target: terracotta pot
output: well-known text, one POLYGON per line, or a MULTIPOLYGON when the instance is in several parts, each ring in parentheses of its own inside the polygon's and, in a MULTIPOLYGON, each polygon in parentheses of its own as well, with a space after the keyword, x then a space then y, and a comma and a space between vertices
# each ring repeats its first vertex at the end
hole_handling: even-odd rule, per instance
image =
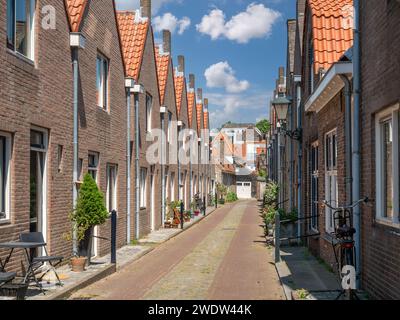
POLYGON ((87 259, 87 257, 73 257, 75 258, 71 258, 71 268, 73 272, 81 272, 85 271, 85 267, 87 259))

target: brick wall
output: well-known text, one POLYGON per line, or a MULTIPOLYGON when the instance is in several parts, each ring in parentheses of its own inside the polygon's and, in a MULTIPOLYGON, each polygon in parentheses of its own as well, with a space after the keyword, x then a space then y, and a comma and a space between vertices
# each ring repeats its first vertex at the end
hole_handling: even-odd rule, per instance
MULTIPOLYGON (((361 2, 361 34, 362 66, 361 72, 362 76, 361 155, 361 195, 376 199, 375 181, 375 113, 399 102, 400 98, 399 90, 400 86, 400 69, 398 49, 400 45, 400 31, 397 24, 400 19, 400 3, 394 0, 383 1, 374 0, 361 2)), ((376 209, 374 202, 372 207, 362 206, 362 282, 364 287, 373 298, 390 299, 400 299, 400 253, 399 249, 400 241, 400 229, 382 225, 375 220, 376 209)))

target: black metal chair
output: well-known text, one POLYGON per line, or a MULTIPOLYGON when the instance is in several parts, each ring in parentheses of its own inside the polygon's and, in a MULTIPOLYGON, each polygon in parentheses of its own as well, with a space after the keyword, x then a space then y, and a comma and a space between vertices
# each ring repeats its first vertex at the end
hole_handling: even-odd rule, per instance
POLYGON ((6 284, 10 282, 16 277, 16 273, 14 272, 0 272, 0 288, 6 284))
MULTIPOLYGON (((34 279, 33 279, 40 288, 42 287, 39 283, 48 272, 53 271, 58 281, 58 285, 62 286, 63 285, 59 277, 55 268, 63 261, 64 257, 60 256, 50 256, 47 251, 46 246, 43 247, 44 255, 35 257, 33 257, 32 262, 30 266, 34 279), (35 273, 42 267, 46 264, 47 270, 38 278, 36 278, 35 273)), ((26 233, 20 234, 20 242, 37 243, 45 243, 45 241, 42 232, 32 232, 30 233, 26 233)))

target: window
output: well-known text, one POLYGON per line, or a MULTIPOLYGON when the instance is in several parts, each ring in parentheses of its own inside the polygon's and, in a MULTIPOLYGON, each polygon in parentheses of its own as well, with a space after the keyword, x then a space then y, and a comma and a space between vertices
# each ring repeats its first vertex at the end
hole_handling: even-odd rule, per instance
POLYGON ((376 199, 376 209, 377 221, 395 226, 400 228, 399 213, 399 151, 399 106, 398 105, 382 112, 376 116, 376 199))
POLYGON ((316 142, 311 145, 310 159, 311 169, 310 173, 311 175, 310 179, 311 183, 310 189, 311 191, 311 212, 310 229, 317 231, 318 229, 318 213, 319 215, 318 206, 319 194, 318 189, 319 185, 318 180, 318 174, 319 172, 318 167, 318 163, 319 159, 318 152, 319 151, 318 142, 316 142))
POLYGON ((170 112, 168 112, 168 130, 167 134, 168 138, 168 143, 170 143, 172 138, 172 113, 170 112))
POLYGON ((110 213, 113 210, 117 210, 117 165, 109 164, 107 166, 107 209, 110 213))
POLYGON ((108 84, 109 64, 109 60, 100 54, 98 54, 97 57, 96 71, 97 89, 97 96, 98 106, 102 108, 107 111, 108 109, 108 84))
POLYGON ((152 99, 151 95, 147 94, 146 95, 146 130, 147 132, 151 132, 152 126, 152 99))
POLYGON ((10 168, 11 146, 11 135, 0 132, 0 221, 4 220, 8 220, 10 217, 10 197, 9 195, 10 191, 10 168))
POLYGON ((171 172, 170 177, 170 187, 171 197, 171 201, 175 201, 175 173, 171 172))
POLYGON ((98 170, 99 160, 99 153, 93 152, 89 152, 88 157, 88 172, 97 183, 98 170))
POLYGON ((7 0, 7 47, 12 50, 19 53, 32 60, 34 59, 34 52, 33 48, 34 38, 34 28, 35 12, 36 0, 7 0))
POLYGON ((58 172, 59 174, 62 170, 63 160, 63 147, 62 145, 58 145, 57 150, 57 158, 58 168, 58 172))
POLYGON ((78 181, 82 181, 83 180, 82 173, 83 163, 83 159, 81 158, 79 158, 78 165, 78 181))
MULTIPOLYGON (((337 148, 336 129, 326 134, 325 139, 325 156, 326 162, 325 185, 325 200, 333 206, 338 206, 338 195, 337 172, 337 148)), ((325 223, 327 232, 334 232, 333 217, 333 210, 327 207, 326 212, 325 223)))
POLYGON ((143 168, 141 168, 140 171, 140 197, 139 201, 140 205, 140 208, 146 208, 147 204, 147 169, 143 168))

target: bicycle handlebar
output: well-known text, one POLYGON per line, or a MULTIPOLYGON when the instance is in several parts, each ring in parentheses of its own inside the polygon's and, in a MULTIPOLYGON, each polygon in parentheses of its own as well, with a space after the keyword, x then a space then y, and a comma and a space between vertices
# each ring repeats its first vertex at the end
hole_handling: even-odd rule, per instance
POLYGON ((326 206, 331 209, 336 211, 340 211, 344 210, 353 209, 357 206, 362 203, 367 203, 369 202, 369 198, 367 197, 364 198, 359 200, 350 205, 341 207, 336 207, 336 208, 329 204, 328 201, 324 200, 323 203, 326 206))

